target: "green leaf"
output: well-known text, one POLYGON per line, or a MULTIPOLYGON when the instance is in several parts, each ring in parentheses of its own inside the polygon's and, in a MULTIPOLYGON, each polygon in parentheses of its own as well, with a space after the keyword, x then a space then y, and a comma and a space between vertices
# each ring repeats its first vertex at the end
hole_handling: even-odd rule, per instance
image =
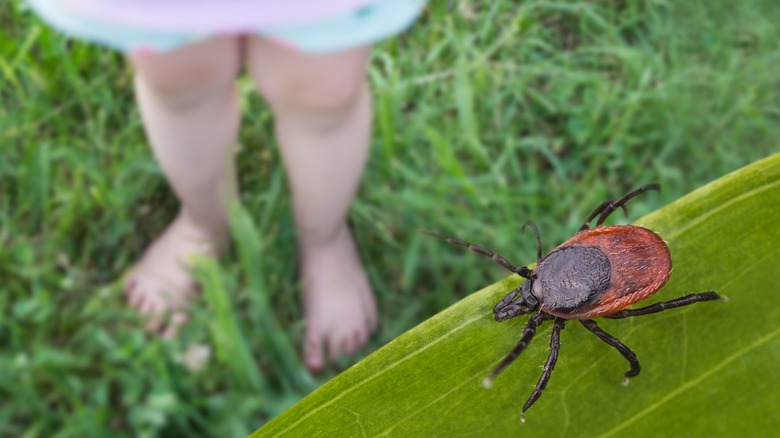
MULTIPOLYGON (((643 368, 626 388, 619 383, 628 365, 618 353, 571 320, 563 332, 558 364, 543 395, 527 415, 526 423, 519 422, 519 410, 536 383, 548 353, 551 323, 545 323, 528 349, 486 390, 480 383, 518 340, 527 318, 496 323, 491 316, 492 305, 521 280, 510 277, 469 296, 395 340, 340 375, 256 432, 253 436, 658 436, 663 433, 675 436, 766 436, 768 431, 780 429, 780 366, 780 306, 777 282, 780 234, 780 155, 775 155, 720 179, 637 222, 658 232, 668 241, 674 260, 674 271, 668 285, 641 305, 713 289, 727 296, 729 301, 706 302, 653 315, 621 320, 598 320, 603 329, 621 339, 636 352, 643 368)), ((464 251, 464 257, 480 257, 464 251)))

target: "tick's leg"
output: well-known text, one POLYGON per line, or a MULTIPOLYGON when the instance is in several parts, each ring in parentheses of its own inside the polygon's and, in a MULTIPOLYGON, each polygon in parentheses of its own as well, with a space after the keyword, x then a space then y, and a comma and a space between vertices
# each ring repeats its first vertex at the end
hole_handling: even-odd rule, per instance
POLYGON ((651 184, 639 188, 623 196, 622 198, 603 201, 588 217, 579 231, 583 231, 590 228, 590 223, 595 217, 600 215, 597 225, 602 225, 609 215, 618 208, 622 208, 626 213, 625 203, 631 199, 649 190, 656 190, 660 191, 660 184, 651 184))
POLYGON ((558 353, 560 346, 560 331, 564 328, 565 320, 561 318, 556 318, 552 333, 550 345, 550 353, 544 367, 543 372, 536 386, 534 391, 523 406, 521 413, 521 421, 525 422, 525 412, 536 402, 543 392, 554 369, 558 357, 558 353))
POLYGON ((605 200, 590 214, 581 227, 579 231, 583 231, 590 228, 590 223, 593 219, 604 211, 610 203, 616 200, 605 200))
MULTIPOLYGON (((590 228, 590 222, 597 216, 602 213, 609 208, 611 204, 618 201, 614 199, 604 201, 591 213, 582 226, 579 231, 583 231, 590 228)), ((624 204, 619 206, 622 208, 625 214, 628 214, 627 210, 624 204)), ((608 215, 618 207, 615 207, 605 214, 608 215)), ((601 219, 598 225, 604 222, 601 219)))
POLYGON ((537 227, 535 223, 531 221, 526 221, 523 225, 521 229, 521 234, 525 229, 526 227, 530 227, 534 233, 536 237, 537 251, 537 262, 541 260, 542 254, 542 246, 539 232, 537 227))
POLYGON ((486 248, 452 237, 429 231, 421 231, 425 234, 448 242, 456 245, 465 247, 475 252, 489 257, 495 262, 510 271, 516 273, 525 278, 530 278, 530 270, 526 267, 516 267, 509 262, 503 257, 486 248))
POLYGON ((597 226, 602 225, 611 213, 618 208, 623 208, 625 212, 625 208, 624 205, 631 199, 647 191, 652 190, 660 191, 660 184, 650 184, 634 190, 625 195, 618 200, 609 202, 601 214, 597 222, 597 226))
POLYGON ((483 380, 483 385, 487 388, 491 387, 494 379, 498 375, 522 353, 534 337, 537 327, 545 320, 552 319, 552 316, 542 312, 539 312, 531 317, 525 327, 522 336, 516 345, 511 351, 494 370, 488 377, 483 380))
POLYGON ((714 291, 708 291, 708 292, 692 294, 672 300, 658 303, 645 307, 637 309, 629 309, 618 312, 611 315, 605 316, 606 318, 617 319, 629 317, 645 315, 660 312, 664 310, 688 305, 699 302, 717 300, 722 298, 714 291))
POLYGON ((528 314, 527 307, 522 306, 522 301, 518 299, 522 291, 522 284, 521 284, 511 291, 496 304, 493 310, 494 316, 498 322, 519 316, 523 314, 528 314))
POLYGON ((618 350, 629 363, 630 365, 630 370, 625 373, 622 384, 627 386, 629 378, 637 376, 641 369, 640 365, 634 352, 615 337, 605 332, 599 327, 595 321, 591 320, 581 320, 582 325, 606 343, 618 350))

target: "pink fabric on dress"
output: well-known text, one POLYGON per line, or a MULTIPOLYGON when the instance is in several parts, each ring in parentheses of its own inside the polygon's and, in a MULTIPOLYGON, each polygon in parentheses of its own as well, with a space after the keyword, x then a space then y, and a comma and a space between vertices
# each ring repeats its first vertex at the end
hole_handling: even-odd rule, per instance
POLYGON ((107 22, 153 30, 168 31, 181 31, 203 33, 229 33, 255 31, 259 29, 303 24, 312 22, 350 11, 372 3, 372 0, 50 0, 60 1, 75 12, 89 18, 107 22))

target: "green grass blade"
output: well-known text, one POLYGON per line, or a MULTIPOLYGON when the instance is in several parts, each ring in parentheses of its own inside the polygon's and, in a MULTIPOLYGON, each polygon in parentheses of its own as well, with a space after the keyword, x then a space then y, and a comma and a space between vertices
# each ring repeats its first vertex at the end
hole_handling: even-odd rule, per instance
POLYGON ((264 350, 274 365, 274 369, 279 370, 283 377, 282 381, 287 385, 309 391, 317 385, 301 364, 294 349, 293 343, 279 322, 270 305, 269 290, 263 271, 263 239, 255 226, 249 213, 240 205, 236 204, 231 206, 230 213, 231 229, 238 251, 240 262, 246 275, 247 289, 255 332, 253 336, 261 341, 264 350))
POLYGON ((776 358, 780 347, 780 309, 777 305, 776 268, 780 262, 780 223, 776 220, 780 205, 780 155, 775 155, 724 177, 637 222, 657 231, 669 242, 675 264, 672 279, 662 291, 643 304, 712 289, 729 297, 728 302, 703 303, 642 318, 599 322, 605 330, 621 339, 636 352, 644 369, 626 388, 619 383, 627 365, 624 358, 572 321, 564 331, 558 365, 543 396, 528 413, 525 425, 519 422, 520 407, 534 387, 547 354, 551 324, 544 325, 527 351, 495 381, 492 390, 483 389, 480 382, 517 342, 526 318, 498 323, 490 317, 493 304, 520 281, 512 276, 469 296, 388 344, 333 380, 257 432, 254 436, 434 436, 456 434, 463 436, 653 436, 665 434, 692 436, 761 435, 780 426, 775 409, 780 403, 780 394, 772 383, 780 381, 776 358))
POLYGON ((237 314, 225 286, 217 263, 212 260, 204 260, 199 262, 196 275, 200 283, 207 302, 214 316, 209 326, 218 359, 228 367, 237 379, 249 388, 255 391, 264 391, 267 386, 266 380, 260 371, 254 359, 246 337, 236 319, 237 314))

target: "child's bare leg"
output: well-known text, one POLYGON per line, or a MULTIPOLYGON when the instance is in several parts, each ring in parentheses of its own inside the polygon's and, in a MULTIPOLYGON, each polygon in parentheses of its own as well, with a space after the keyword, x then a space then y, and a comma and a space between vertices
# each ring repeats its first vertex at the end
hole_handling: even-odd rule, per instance
POLYGON ((330 358, 343 354, 351 354, 366 342, 377 323, 376 302, 346 222, 348 208, 357 189, 365 162, 370 141, 371 121, 371 104, 365 74, 370 48, 366 47, 329 55, 306 55, 257 37, 248 39, 248 63, 251 74, 258 88, 275 112, 275 127, 291 186, 304 288, 303 307, 307 320, 306 344, 304 354, 307 366, 315 371, 324 367, 325 350, 330 358))
POLYGON ((226 203, 236 195, 232 148, 236 140, 239 124, 239 107, 234 85, 240 64, 240 40, 236 37, 218 37, 165 54, 133 54, 130 58, 136 72, 135 82, 137 99, 148 138, 168 181, 181 203, 180 214, 147 250, 131 271, 125 283, 125 292, 129 302, 142 313, 150 316, 149 329, 159 331, 166 337, 172 336, 186 320, 185 306, 198 288, 187 269, 188 260, 195 255, 215 256, 225 240, 227 223, 226 203))

